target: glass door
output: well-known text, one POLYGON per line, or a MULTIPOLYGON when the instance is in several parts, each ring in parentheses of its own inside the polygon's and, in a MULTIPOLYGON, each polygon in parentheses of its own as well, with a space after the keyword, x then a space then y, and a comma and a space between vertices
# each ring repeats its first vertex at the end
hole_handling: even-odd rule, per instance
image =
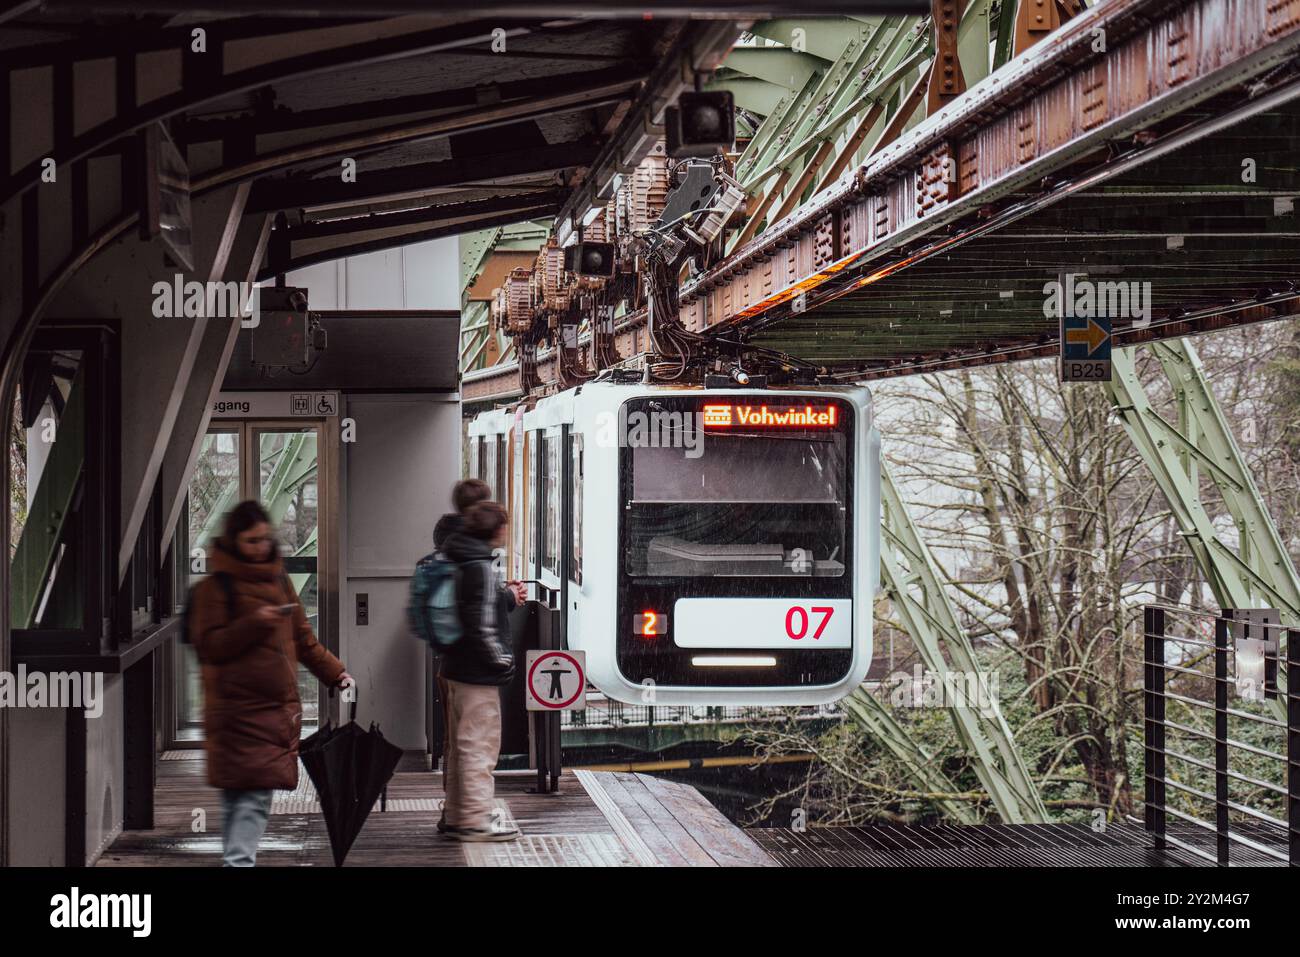
MULTIPOLYGON (((320 430, 318 426, 269 427, 253 426, 249 431, 257 478, 257 497, 266 508, 277 531, 280 549, 286 572, 299 596, 313 631, 320 633, 320 604, 318 571, 319 499, 318 471, 320 430)), ((298 670, 299 692, 303 706, 303 730, 315 729, 319 722, 319 684, 313 675, 300 665, 298 670)))
MULTIPOLYGON (((310 625, 323 642, 319 569, 322 536, 319 462, 322 428, 319 424, 230 421, 214 424, 205 437, 190 485, 188 520, 191 586, 207 574, 207 552, 221 534, 226 513, 239 502, 254 497, 265 506, 274 524, 285 569, 302 602, 310 625)), ((173 682, 174 743, 202 741, 202 689, 200 668, 192 645, 175 642, 173 682)), ((309 734, 318 726, 320 718, 320 687, 313 675, 299 665, 299 691, 303 706, 303 734, 309 734)))

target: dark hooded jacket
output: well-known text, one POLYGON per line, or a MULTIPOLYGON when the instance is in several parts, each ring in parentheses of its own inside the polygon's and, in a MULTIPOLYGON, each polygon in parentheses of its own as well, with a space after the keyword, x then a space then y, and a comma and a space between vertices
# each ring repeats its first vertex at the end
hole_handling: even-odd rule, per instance
POLYGON ((229 601, 224 587, 211 576, 196 585, 190 610, 192 640, 202 666, 207 773, 211 787, 243 790, 296 788, 298 778, 298 751, 302 717, 296 666, 300 662, 329 687, 338 684, 345 666, 317 641, 279 558, 257 564, 243 560, 220 543, 210 551, 209 570, 229 575, 234 599, 229 601), (251 617, 260 606, 295 604, 293 613, 265 624, 251 617))
POLYGON ((492 549, 489 543, 459 531, 449 534, 443 545, 443 552, 458 565, 457 598, 462 628, 461 638, 443 652, 441 676, 449 680, 480 685, 506 685, 512 680, 515 666, 508 613, 515 607, 514 595, 500 583, 492 565, 492 549))

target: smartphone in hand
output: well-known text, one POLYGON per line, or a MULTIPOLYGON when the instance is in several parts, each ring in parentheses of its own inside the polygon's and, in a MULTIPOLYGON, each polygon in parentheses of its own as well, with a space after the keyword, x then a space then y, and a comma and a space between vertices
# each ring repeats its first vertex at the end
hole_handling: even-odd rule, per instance
POLYGON ((286 616, 291 615, 296 607, 297 606, 291 603, 275 606, 275 610, 282 615, 286 616))

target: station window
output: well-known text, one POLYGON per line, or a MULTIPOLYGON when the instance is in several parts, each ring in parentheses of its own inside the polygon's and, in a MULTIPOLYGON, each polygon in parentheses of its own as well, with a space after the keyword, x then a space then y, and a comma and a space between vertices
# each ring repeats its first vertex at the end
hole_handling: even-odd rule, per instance
MULTIPOLYGON (((10 510, 10 615, 14 654, 100 653, 104 639, 115 645, 130 634, 135 617, 125 613, 110 622, 110 597, 119 595, 119 578, 111 573, 118 545, 116 480, 107 443, 116 426, 116 346, 111 331, 50 324, 38 330, 26 355, 8 430, 12 459, 10 510)), ((140 576, 125 583, 119 609, 158 608, 157 526, 146 523, 141 533, 147 557, 132 545, 140 576)))

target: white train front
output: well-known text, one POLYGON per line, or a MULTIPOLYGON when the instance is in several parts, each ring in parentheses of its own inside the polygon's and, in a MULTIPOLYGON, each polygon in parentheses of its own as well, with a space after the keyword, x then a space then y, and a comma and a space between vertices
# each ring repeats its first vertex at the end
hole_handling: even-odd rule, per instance
POLYGON ((568 648, 585 651, 589 680, 605 695, 628 703, 789 705, 826 703, 844 697, 864 680, 872 655, 872 604, 878 582, 880 518, 880 444, 866 388, 712 389, 634 384, 592 383, 525 405, 482 413, 469 424, 471 473, 486 480, 511 513, 508 576, 538 582, 537 596, 561 615, 568 648))

